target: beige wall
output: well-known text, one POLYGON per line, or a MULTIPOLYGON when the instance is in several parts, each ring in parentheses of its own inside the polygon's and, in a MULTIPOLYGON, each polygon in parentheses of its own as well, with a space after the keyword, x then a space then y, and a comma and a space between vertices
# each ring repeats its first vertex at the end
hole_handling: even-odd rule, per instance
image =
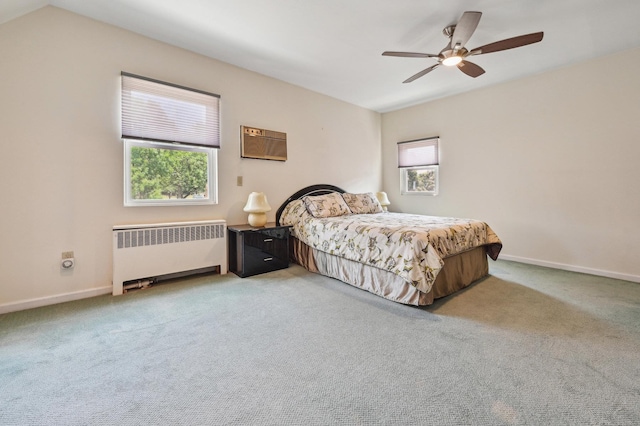
POLYGON ((0 233, 0 311, 100 293, 111 287, 111 226, 120 224, 225 218, 230 223, 242 223, 247 220, 242 208, 250 191, 265 191, 273 209, 268 218, 274 220, 275 210, 284 199, 305 185, 328 182, 352 191, 374 191, 381 187, 380 114, 355 106, 52 7, 46 7, 0 26, 0 179, 2 183, 0 233), (119 131, 119 77, 121 70, 220 94, 222 98, 222 148, 219 153, 219 204, 215 206, 169 207, 123 207, 123 150, 119 131), (276 162, 240 158, 239 125, 250 125, 288 133, 288 162, 276 162), (62 251, 74 250, 77 263, 73 271, 61 272, 59 264, 62 251), (244 176, 244 186, 236 187, 236 176, 244 176))
POLYGON ((376 113, 49 6, 0 26, 0 182, 0 312, 105 292, 111 285, 111 227, 115 224, 226 218, 232 224, 246 221, 242 208, 249 191, 265 191, 273 208, 269 220, 282 200, 302 186, 322 182, 335 184, 352 191, 372 191, 383 185, 397 211, 486 219, 503 240, 505 258, 640 281, 640 234, 635 224, 640 215, 640 170, 636 165, 640 155, 640 85, 634 71, 640 66, 640 50, 632 50, 571 67, 386 114, 376 113), (124 208, 122 203, 123 181, 122 146, 119 136, 119 75, 121 70, 218 93, 222 96, 222 148, 219 154, 219 204, 215 206, 124 208), (434 197, 400 196, 395 142, 435 135, 441 136, 440 196, 434 197), (239 158, 239 126, 243 124, 288 132, 289 161, 283 163, 239 158), (60 272, 60 252, 74 250, 78 266, 71 272, 60 272), (244 186, 236 187, 236 176, 244 176, 244 186))
POLYGON ((640 81, 636 72, 640 65, 640 50, 631 50, 566 68, 385 114, 382 118, 383 162, 383 185, 392 203, 391 209, 406 212, 476 218, 487 221, 504 242, 503 258, 640 281, 640 166, 640 81), (435 197, 403 196, 399 194, 396 142, 437 135, 441 138, 440 195, 435 197))

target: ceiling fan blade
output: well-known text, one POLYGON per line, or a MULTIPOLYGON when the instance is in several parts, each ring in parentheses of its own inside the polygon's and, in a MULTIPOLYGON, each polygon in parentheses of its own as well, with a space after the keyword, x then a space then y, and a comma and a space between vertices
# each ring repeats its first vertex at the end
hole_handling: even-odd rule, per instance
POLYGON ((468 55, 476 55, 489 53, 506 50, 523 46, 539 42, 543 39, 544 32, 539 32, 515 37, 499 41, 478 47, 470 51, 468 55))
POLYGON ((408 80, 403 81, 403 83, 409 83, 427 74, 440 65, 439 63, 423 70, 407 79, 408 80))
POLYGON ((466 11, 455 26, 455 29, 451 38, 451 47, 454 49, 464 47, 475 31, 482 15, 482 12, 474 12, 466 11))
POLYGON ((408 57, 413 58, 423 58, 438 57, 438 55, 434 54, 425 53, 403 52, 390 51, 386 51, 381 54, 384 56, 408 57))
POLYGON ((476 64, 465 60, 464 60, 457 65, 457 66, 461 71, 471 77, 475 78, 485 73, 485 70, 476 64))

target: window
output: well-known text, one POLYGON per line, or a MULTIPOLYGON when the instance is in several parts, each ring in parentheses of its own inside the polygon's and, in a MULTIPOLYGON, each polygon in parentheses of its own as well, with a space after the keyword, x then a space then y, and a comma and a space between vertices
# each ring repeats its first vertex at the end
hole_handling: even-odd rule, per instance
POLYGON ((217 203, 217 150, 220 146, 219 111, 219 96, 204 92, 129 74, 122 72, 122 137, 124 141, 125 161, 125 206, 211 204, 217 203))
POLYGON ((398 166, 400 170, 401 194, 434 195, 438 195, 439 148, 438 150, 439 137, 429 138, 398 143, 398 166))
POLYGON ((217 161, 217 150, 193 146, 186 146, 152 142, 144 142, 125 139, 125 205, 132 206, 203 204, 212 204, 217 202, 216 195, 216 177, 214 172, 217 161))

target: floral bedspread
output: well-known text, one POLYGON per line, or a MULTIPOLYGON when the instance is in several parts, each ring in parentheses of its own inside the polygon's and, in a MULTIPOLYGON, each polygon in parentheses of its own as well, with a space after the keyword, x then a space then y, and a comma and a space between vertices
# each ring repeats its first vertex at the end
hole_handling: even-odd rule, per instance
POLYGON ((496 260, 502 246, 500 239, 486 223, 477 220, 428 216, 386 212, 373 214, 355 214, 323 218, 315 218, 308 213, 304 205, 299 199, 290 203, 284 210, 280 220, 282 224, 293 225, 293 235, 306 244, 318 250, 389 271, 400 276, 421 291, 428 293, 444 263, 444 258, 487 244, 487 252, 492 259, 496 260))

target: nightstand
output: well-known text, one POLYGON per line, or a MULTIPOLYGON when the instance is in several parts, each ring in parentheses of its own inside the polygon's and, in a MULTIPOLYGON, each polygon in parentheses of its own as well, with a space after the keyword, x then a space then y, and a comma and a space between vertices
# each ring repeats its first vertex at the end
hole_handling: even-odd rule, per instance
POLYGON ((247 225, 238 225, 228 226, 229 270, 242 278, 250 276, 286 268, 289 266, 289 242, 290 226, 278 226, 274 223, 268 223, 263 227, 258 228, 247 225))

